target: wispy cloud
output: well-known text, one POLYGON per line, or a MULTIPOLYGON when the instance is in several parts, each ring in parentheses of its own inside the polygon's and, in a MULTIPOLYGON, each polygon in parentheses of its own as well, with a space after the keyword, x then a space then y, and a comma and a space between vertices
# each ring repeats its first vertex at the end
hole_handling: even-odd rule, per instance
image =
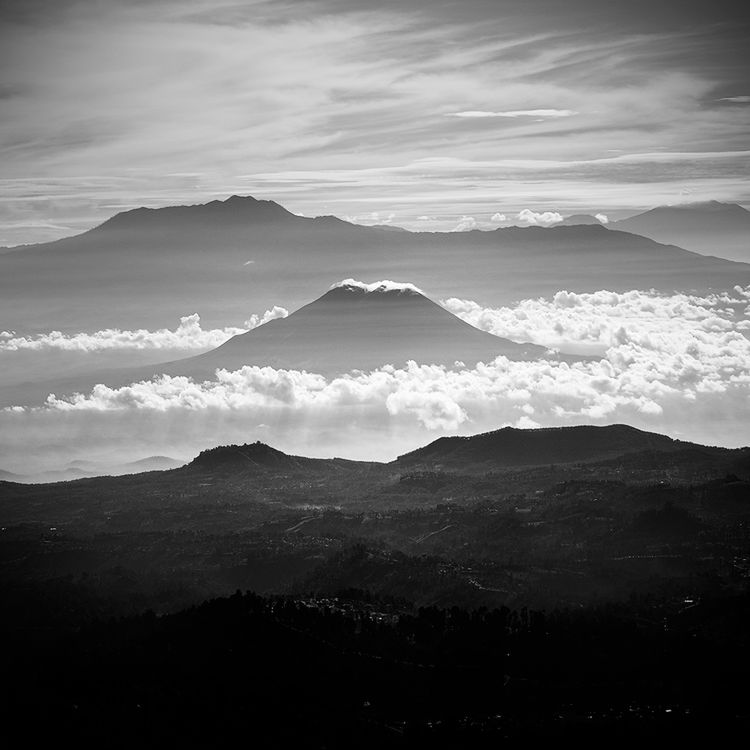
POLYGON ((541 118, 555 118, 568 117, 579 114, 573 110, 561 109, 531 109, 529 110, 491 111, 481 110, 468 110, 459 112, 449 113, 446 116, 471 119, 474 118, 520 118, 524 117, 541 118))
POLYGON ((721 101, 725 101, 735 103, 750 103, 750 96, 741 95, 741 96, 724 97, 718 100, 721 101))
POLYGON ((335 10, 323 0, 305 4, 258 2, 221 6, 202 0, 107 3, 79 0, 55 3, 54 15, 40 10, 46 3, 17 3, 0 18, 0 86, 5 93, 0 136, 4 182, 0 184, 0 236, 6 244, 68 234, 107 218, 118 207, 194 202, 241 192, 283 200, 297 213, 365 216, 374 211, 412 217, 450 213, 450 221, 491 211, 481 192, 512 196, 510 212, 533 203, 540 210, 583 208, 601 194, 609 200, 601 208, 634 208, 679 195, 687 183, 697 196, 750 201, 743 163, 730 168, 723 154, 750 150, 748 109, 717 100, 740 75, 733 34, 681 10, 674 18, 655 9, 640 21, 614 9, 545 7, 545 13, 509 7, 499 14, 486 3, 471 3, 460 15, 448 4, 401 3, 376 9, 357 2, 335 10), (607 167, 607 179, 580 168, 572 179, 561 180, 562 169, 607 158, 614 148, 622 151, 628 170, 607 167), (516 176, 488 176, 481 165, 490 155, 517 162, 516 176), (417 170, 432 158, 444 159, 438 174, 417 170), (542 163, 568 164, 545 176, 542 163), (702 165, 698 174, 687 163, 698 159, 702 165), (683 152, 686 158, 659 157, 683 152), (653 164, 671 164, 657 172, 653 164))

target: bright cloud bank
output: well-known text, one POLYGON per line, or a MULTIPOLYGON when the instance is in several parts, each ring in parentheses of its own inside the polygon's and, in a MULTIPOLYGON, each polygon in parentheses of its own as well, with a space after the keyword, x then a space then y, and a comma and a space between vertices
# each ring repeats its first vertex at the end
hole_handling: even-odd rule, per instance
POLYGON ((750 289, 737 287, 729 292, 704 296, 642 292, 557 293, 552 299, 525 300, 513 308, 485 308, 472 301, 449 299, 443 305, 472 324, 499 335, 590 355, 578 363, 551 359, 518 363, 503 357, 472 367, 443 367, 412 362, 403 367, 384 366, 369 373, 354 372, 331 380, 310 372, 250 366, 231 372, 219 369, 214 379, 196 383, 188 378, 165 376, 115 389, 101 384, 85 395, 51 396, 42 407, 19 407, 0 413, 0 432, 14 438, 0 446, 10 454, 28 426, 48 438, 69 431, 80 442, 89 432, 98 438, 108 430, 120 441, 133 434, 158 449, 157 436, 174 441, 188 452, 211 443, 263 438, 283 449, 315 454, 386 458, 430 440, 439 432, 472 433, 508 425, 527 427, 570 424, 623 422, 698 442, 728 445, 746 444, 750 410, 750 349, 748 312, 750 289))

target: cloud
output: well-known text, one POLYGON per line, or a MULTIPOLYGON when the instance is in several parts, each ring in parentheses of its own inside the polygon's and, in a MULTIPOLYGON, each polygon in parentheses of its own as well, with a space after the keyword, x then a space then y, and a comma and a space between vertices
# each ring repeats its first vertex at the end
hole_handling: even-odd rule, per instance
POLYGON ((741 95, 741 96, 725 97, 718 100, 720 101, 725 101, 735 103, 750 103, 750 96, 741 95))
POLYGON ((166 376, 116 389, 99 384, 89 394, 60 398, 51 395, 43 409, 62 412, 137 409, 163 412, 175 409, 324 409, 357 405, 384 409, 392 416, 409 415, 427 429, 454 429, 477 418, 485 408, 508 417, 519 410, 519 415, 592 417, 597 419, 632 410, 643 415, 660 415, 670 403, 694 401, 708 394, 733 394, 746 412, 750 385, 750 341, 736 330, 736 315, 750 298, 750 287, 723 294, 700 297, 681 294, 668 296, 644 292, 575 294, 562 291, 551 300, 526 300, 515 308, 485 309, 470 301, 448 300, 442 304, 468 322, 491 332, 546 345, 589 344, 602 351, 601 358, 572 364, 553 360, 518 362, 501 357, 473 368, 409 364, 404 368, 385 366, 370 373, 355 373, 329 380, 318 374, 250 365, 233 372, 218 369, 215 380, 196 383, 188 378, 166 376))
POLYGON ((530 209, 522 209, 517 216, 518 220, 529 225, 549 226, 563 221, 563 217, 560 213, 551 211, 541 212, 536 212, 530 209))
POLYGON ((742 310, 750 296, 750 288, 737 287, 730 292, 703 297, 685 294, 666 295, 635 290, 620 293, 603 290, 591 293, 558 292, 549 300, 543 298, 523 300, 514 307, 488 308, 471 301, 451 298, 440 303, 447 309, 467 322, 485 331, 517 341, 530 342, 571 353, 604 355, 610 348, 631 345, 663 355, 680 356, 701 352, 703 356, 714 356, 702 348, 710 341, 719 349, 724 345, 737 349, 745 357, 747 341, 741 334, 747 321, 742 310))
MULTIPOLYGON (((738 286, 726 292, 702 296, 643 291, 575 293, 561 291, 549 299, 526 299, 514 307, 488 308, 468 300, 448 299, 441 304, 468 322, 496 334, 589 355, 587 360, 571 363, 554 359, 518 363, 502 357, 469 368, 458 363, 452 368, 411 363, 399 369, 387 365, 369 373, 355 373, 331 379, 309 372, 248 366, 232 372, 219 370, 213 379, 197 383, 188 378, 164 376, 118 388, 98 385, 88 393, 64 398, 51 396, 43 406, 0 411, 0 452, 11 469, 53 451, 95 451, 107 447, 156 453, 173 447, 182 456, 213 443, 252 439, 251 425, 266 424, 262 438, 281 448, 305 454, 387 459, 445 433, 469 434, 508 425, 524 426, 622 422, 709 444, 739 445, 747 442, 747 423, 750 418, 750 346, 746 308, 750 305, 750 287, 738 286)), ((380 282, 362 287, 378 289, 380 282)))
POLYGON ((261 315, 254 314, 244 323, 244 327, 230 327, 206 330, 201 327, 199 314, 182 316, 176 330, 162 329, 151 331, 144 329, 132 330, 106 329, 91 333, 80 333, 68 335, 55 331, 33 337, 15 336, 12 332, 0 331, 0 352, 59 350, 63 351, 87 353, 111 350, 203 350, 217 347, 233 336, 243 333, 275 318, 286 317, 289 313, 284 307, 275 306, 261 315))
POLYGON ((244 322, 245 329, 250 330, 266 323, 273 319, 284 318, 289 315, 289 311, 285 308, 280 306, 274 305, 272 309, 266 311, 260 316, 253 314, 249 319, 244 322))
POLYGON ((653 20, 650 14, 605 24, 551 3, 541 15, 516 6, 498 15, 489 3, 476 3, 459 18, 450 3, 371 7, 355 2, 344 12, 300 12, 296 3, 210 3, 200 0, 124 3, 81 1, 55 4, 54 22, 20 23, 12 13, 0 26, 4 93, 0 138, 4 173, 0 185, 0 244, 50 239, 91 227, 123 207, 196 203, 236 193, 252 193, 281 201, 297 214, 364 215, 374 210, 397 211, 399 216, 490 215, 499 195, 514 197, 513 213, 530 204, 541 210, 640 209, 671 202, 688 182, 697 198, 747 202, 747 156, 727 157, 747 151, 746 108, 714 100, 743 74, 731 23, 635 33, 653 20), (486 154, 513 154, 511 168, 488 165, 486 154), (630 162, 602 163, 615 148, 630 162), (437 166, 437 153, 456 157, 437 166), (495 119, 471 120, 473 112, 495 119))
POLYGON ((455 232, 459 232, 470 231, 478 228, 478 224, 475 218, 471 216, 463 215, 458 221, 455 227, 451 231, 455 232))
POLYGON ((603 213, 596 213, 594 216, 599 222, 603 224, 607 224, 609 223, 609 219, 607 215, 603 213))
POLYGON ((493 223, 501 223, 507 221, 506 215, 502 213, 496 212, 491 216, 490 221, 493 223))
POLYGON ((539 118, 555 118, 568 117, 579 114, 573 110, 563 109, 532 109, 530 110, 486 111, 484 110, 470 110, 452 113, 448 113, 448 116, 471 119, 474 118, 509 118, 532 117, 539 118))
POLYGON ((391 224, 393 220, 396 216, 395 212, 386 212, 372 211, 367 213, 355 215, 347 215, 343 217, 348 222, 361 224, 366 226, 379 225, 386 225, 391 224))
MULTIPOLYGON (((730 406, 747 417, 750 388, 750 341, 732 330, 684 332, 681 336, 630 335, 621 328, 614 332, 612 344, 601 359, 571 364, 557 361, 515 362, 504 357, 470 368, 451 368, 410 363, 404 368, 384 367, 369 373, 355 373, 329 380, 318 374, 250 365, 233 372, 218 369, 215 380, 194 383, 190 378, 165 376, 119 388, 98 385, 89 393, 61 399, 51 394, 41 411, 60 413, 82 412, 89 413, 143 411, 158 413, 233 412, 250 413, 267 424, 274 414, 305 415, 309 419, 331 419, 342 410, 358 409, 385 427, 389 418, 411 421, 414 427, 430 430, 452 430, 493 420, 498 424, 513 423, 532 414, 538 424, 571 420, 595 420, 624 421, 657 419, 667 413, 684 430, 693 418, 684 411, 723 399, 722 413, 730 406)), ((576 301, 559 300, 560 310, 576 301)))

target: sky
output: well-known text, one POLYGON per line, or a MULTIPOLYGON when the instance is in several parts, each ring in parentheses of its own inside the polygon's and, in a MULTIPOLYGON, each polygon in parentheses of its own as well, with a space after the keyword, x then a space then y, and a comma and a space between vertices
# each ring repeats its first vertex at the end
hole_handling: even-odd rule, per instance
POLYGON ((0 246, 38 242, 78 233, 127 208, 203 202, 237 193, 276 200, 294 212, 309 215, 332 214, 361 223, 392 223, 410 228, 439 229, 492 224, 492 217, 517 215, 520 211, 603 214, 615 219, 657 205, 712 199, 750 205, 750 52, 750 11, 740 3, 550 0, 457 2, 329 0, 223 2, 201 0, 1 0, 0 5, 0 246))

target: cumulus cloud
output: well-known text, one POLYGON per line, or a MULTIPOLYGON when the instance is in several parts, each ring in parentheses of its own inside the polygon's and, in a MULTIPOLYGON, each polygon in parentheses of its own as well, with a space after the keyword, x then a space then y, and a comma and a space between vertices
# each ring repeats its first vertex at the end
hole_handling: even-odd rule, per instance
POLYGON ((194 383, 190 378, 165 376, 119 388, 97 385, 90 393, 61 398, 51 395, 41 410, 56 413, 145 411, 157 413, 178 412, 241 412, 261 417, 267 424, 272 413, 305 414, 309 420, 357 407, 385 424, 389 417, 402 418, 426 430, 452 430, 493 420, 498 424, 528 423, 532 415, 537 424, 574 420, 654 420, 669 412, 674 420, 697 403, 717 403, 721 398, 746 414, 750 387, 750 341, 735 331, 703 329, 680 336, 631 337, 621 328, 601 359, 570 364, 554 360, 519 362, 502 357, 472 368, 419 365, 411 361, 404 369, 387 366, 369 373, 354 373, 329 380, 318 374, 250 365, 232 372, 218 369, 215 380, 194 383))
POLYGON ((683 293, 670 295, 635 290, 620 293, 603 290, 590 293, 559 292, 550 299, 526 299, 512 307, 490 308, 482 306, 473 301, 451 298, 442 302, 444 307, 467 322, 485 331, 517 341, 531 342, 571 353, 603 355, 612 347, 632 344, 647 350, 670 355, 677 355, 698 350, 702 341, 712 341, 716 347, 731 342, 743 352, 747 341, 741 334, 748 322, 742 309, 750 295, 750 289, 737 286, 730 292, 702 297, 683 293))
POLYGON ((266 323, 273 319, 284 318, 289 315, 289 311, 285 308, 280 306, 274 305, 272 309, 264 311, 263 315, 253 314, 249 319, 244 322, 244 326, 246 330, 250 330, 266 323))
POLYGON ((500 223, 504 222, 508 219, 504 213, 496 212, 491 216, 490 221, 493 223, 500 223))
POLYGON ((477 222, 475 218, 471 216, 463 215, 458 221, 455 227, 450 231, 457 232, 470 231, 478 228, 477 222))
MULTIPOLYGON (((7 456, 23 453, 23 439, 33 448, 54 438, 57 444, 101 443, 106 434, 113 441, 151 441, 140 451, 165 449, 164 440, 178 441, 180 450, 187 453, 212 441, 247 440, 252 425, 265 424, 263 438, 284 449, 310 454, 389 458, 446 432, 469 434, 508 425, 527 427, 571 424, 623 422, 704 443, 737 445, 747 442, 747 423, 750 418, 750 342, 745 334, 750 287, 736 287, 728 292, 703 296, 683 294, 665 295, 647 291, 574 293, 561 291, 549 299, 525 300, 511 308, 486 308, 470 300, 447 299, 442 305, 472 324, 493 333, 590 355, 588 359, 571 363, 557 359, 517 362, 503 357, 471 367, 457 363, 452 367, 409 364, 401 368, 386 365, 370 373, 354 372, 331 380, 311 372, 248 366, 235 371, 218 370, 214 378, 199 383, 184 377, 164 376, 118 388, 100 384, 87 393, 64 397, 51 395, 43 406, 0 411, 0 452, 7 456)), ((353 282, 374 291, 381 285, 353 282)))
MULTIPOLYGON (((601 352, 601 358, 572 364, 555 360, 517 362, 501 357, 473 368, 418 365, 411 361, 405 368, 384 367, 370 373, 355 373, 329 380, 315 373, 247 366, 233 372, 218 370, 214 380, 197 383, 185 377, 162 377, 116 389, 98 384, 91 393, 66 398, 50 397, 43 409, 58 411, 104 411, 136 408, 157 411, 218 409, 222 410, 284 408, 317 410, 356 405, 384 410, 392 416, 409 415, 427 429, 455 429, 488 410, 507 422, 512 417, 586 417, 598 420, 629 411, 648 416, 660 416, 669 402, 692 402, 709 394, 734 394, 742 397, 745 411, 750 390, 750 341, 737 328, 737 315, 750 297, 750 288, 738 287, 730 293, 701 297, 682 294, 668 295, 637 291, 574 294, 562 290, 551 299, 526 300, 513 308, 484 308, 471 301, 449 299, 443 306, 474 325, 493 333, 550 346, 580 343, 601 352)), ((357 285, 373 292, 390 283, 357 285)))
POLYGON ((475 110, 469 110, 452 113, 448 113, 448 116, 471 119, 476 118, 519 118, 523 117, 546 118, 554 118, 569 117, 578 113, 568 109, 532 109, 530 110, 515 110, 497 111, 475 110))
POLYGON ((394 212, 385 213, 376 211, 373 211, 368 213, 356 215, 347 215, 344 217, 346 221, 366 225, 386 225, 391 224, 396 215, 394 212))
POLYGON ((530 209, 522 209, 517 216, 518 220, 528 225, 541 226, 549 226, 563 221, 563 217, 560 213, 549 211, 541 212, 536 212, 530 209))
POLYGON ((399 292, 410 292, 423 294, 422 290, 411 283, 405 282, 397 282, 390 280, 384 280, 368 283, 350 278, 332 284, 330 289, 341 288, 352 288, 361 290, 368 293, 398 291, 399 292))
POLYGON ((0 352, 59 350, 86 353, 110 350, 197 350, 217 347, 233 336, 243 333, 276 318, 288 316, 286 308, 275 306, 261 315, 254 314, 244 323, 244 327, 227 327, 219 329, 202 329, 200 322, 200 315, 194 313, 180 318, 180 324, 173 330, 164 328, 152 331, 145 329, 130 330, 106 329, 90 333, 64 334, 58 330, 32 337, 17 336, 12 332, 0 331, 0 352))

